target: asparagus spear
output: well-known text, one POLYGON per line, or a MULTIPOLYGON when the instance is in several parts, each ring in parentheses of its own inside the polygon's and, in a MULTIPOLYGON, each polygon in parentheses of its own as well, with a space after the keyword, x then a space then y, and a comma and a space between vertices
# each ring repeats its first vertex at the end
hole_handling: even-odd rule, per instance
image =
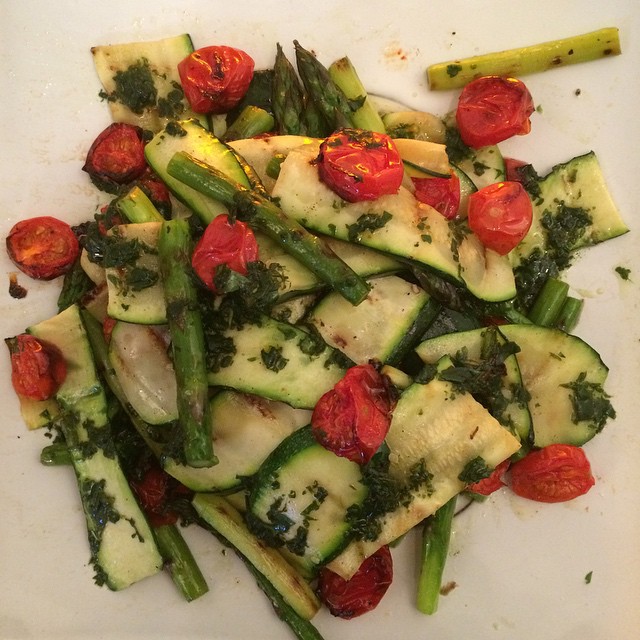
POLYGON ((349 100, 361 105, 357 108, 352 117, 354 125, 358 128, 382 133, 386 133, 386 129, 381 117, 369 99, 365 88, 357 74, 355 68, 348 57, 343 57, 331 64, 328 69, 328 73, 334 82, 349 100))
POLYGON ((244 108, 236 119, 232 123, 226 131, 224 136, 224 140, 229 141, 250 138, 271 131, 275 123, 274 117, 267 111, 255 105, 249 105, 244 108))
POLYGON ((305 96, 294 67, 286 57, 280 44, 278 42, 274 66, 272 105, 276 122, 276 127, 279 134, 301 135, 305 133, 302 116, 304 110, 305 96))
POLYGON ((426 525, 423 533, 422 548, 422 562, 418 585, 417 606, 422 613, 429 614, 435 613, 437 609, 443 572, 447 556, 451 534, 453 517, 455 512, 456 495, 446 503, 432 516, 430 524, 426 525))
POLYGON ((204 355, 204 337, 201 317, 197 305, 197 292, 190 276, 191 239, 188 221, 183 218, 163 222, 159 236, 158 251, 167 309, 168 323, 171 337, 173 358, 178 388, 178 407, 179 421, 184 433, 184 451, 187 463, 194 467, 210 467, 217 462, 213 452, 209 423, 207 419, 208 387, 204 355))
POLYGON ((298 71, 308 94, 313 101, 317 109, 327 122, 332 131, 347 127, 354 127, 352 108, 347 98, 342 91, 331 78, 327 70, 312 53, 302 47, 295 39, 294 44, 298 71))
POLYGON ((585 301, 571 296, 567 296, 554 325, 558 328, 570 334, 575 328, 579 319, 585 301))
POLYGON ((229 207, 235 207, 242 218, 253 228, 261 231, 270 237, 308 268, 321 280, 331 286, 353 304, 359 304, 368 294, 368 285, 322 241, 286 215, 276 204, 261 194, 247 189, 205 163, 196 160, 184 152, 177 152, 167 164, 168 174, 183 182, 194 189, 217 200, 229 207))
POLYGON ((208 586, 190 550, 176 525, 172 523, 153 528, 157 544, 166 566, 170 573, 173 581, 187 601, 192 601, 208 592, 208 586))
POLYGON ((557 320, 567 298, 569 288, 568 284, 555 278, 550 277, 545 282, 542 288, 537 296, 531 309, 528 314, 528 318, 535 324, 543 326, 555 326, 557 320))
POLYGON ((146 194, 140 187, 135 186, 125 195, 117 201, 116 205, 119 211, 132 223, 140 223, 156 221, 163 221, 164 217, 160 213, 146 194))
POLYGON ((427 77, 431 90, 445 90, 459 88, 476 78, 487 75, 520 76, 544 71, 561 66, 589 61, 621 54, 618 29, 610 27, 579 35, 518 48, 434 64, 427 67, 427 77))

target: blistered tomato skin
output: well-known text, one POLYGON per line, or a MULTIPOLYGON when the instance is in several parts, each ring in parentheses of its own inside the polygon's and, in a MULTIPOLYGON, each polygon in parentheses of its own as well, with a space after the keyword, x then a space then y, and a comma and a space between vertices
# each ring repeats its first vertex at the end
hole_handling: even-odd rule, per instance
POLYGON ((526 235, 531 225, 533 217, 533 210, 531 201, 524 187, 518 182, 506 181, 489 185, 470 195, 468 202, 468 223, 471 230, 485 247, 494 251, 501 255, 505 255, 515 248, 526 235))
POLYGON ((46 400, 52 398, 65 380, 67 372, 66 363, 62 355, 55 347, 38 340, 29 334, 21 334, 6 341, 10 354, 12 374, 11 378, 14 389, 19 395, 35 400, 46 400))
POLYGON ((541 449, 530 452, 527 456, 512 465, 510 471, 510 486, 513 492, 521 497, 540 502, 551 503, 562 502, 574 499, 588 492, 595 482, 588 459, 581 448, 572 445, 558 444, 553 444, 541 449))
POLYGON ((71 227, 66 223, 56 218, 48 216, 40 216, 20 221, 13 226, 6 239, 6 246, 9 257, 23 273, 35 279, 44 280, 50 280, 62 275, 68 271, 78 257, 80 252, 79 242, 71 227))
POLYGON ((193 111, 202 114, 218 114, 225 113, 237 105, 245 94, 253 77, 254 61, 246 52, 229 46, 210 46, 196 50, 178 64, 178 70, 183 90, 193 111))
POLYGON ((433 178, 421 178, 411 177, 415 188, 415 195, 418 200, 433 207, 447 219, 450 220, 455 218, 458 212, 460 205, 460 181, 456 174, 452 173, 449 178, 431 177, 433 178))
POLYGON ((390 137, 381 133, 345 128, 334 133, 322 142, 317 162, 320 179, 332 190, 343 199, 349 202, 356 202, 374 200, 382 196, 397 193, 403 180, 404 169, 400 155, 390 137))
POLYGON ((391 584, 393 577, 393 568, 392 557, 388 546, 383 546, 363 562, 357 572, 348 581, 326 568, 321 569, 318 582, 318 595, 328 608, 332 615, 345 619, 350 619, 361 615, 375 608, 379 603, 391 584))
POLYGON ((351 367, 342 379, 320 398, 313 411, 311 422, 313 435, 319 443, 339 456, 360 464, 365 464, 370 460, 382 444, 390 427, 391 416, 395 401, 387 378, 379 373, 371 364, 351 367))
POLYGON ((144 154, 143 130, 137 126, 125 123, 113 123, 100 133, 90 147, 82 170, 88 173, 94 183, 101 189, 112 192, 119 186, 130 182, 142 176, 148 168, 144 154))
POLYGON ((472 81, 464 87, 459 98, 456 114, 456 121, 463 143, 475 148, 497 144, 513 136, 527 134, 531 127, 529 116, 534 112, 533 99, 525 84, 518 79, 495 76, 485 76, 472 81))
POLYGON ((192 267, 205 286, 215 293, 216 289, 214 280, 217 267, 224 264, 234 271, 246 276, 248 263, 258 260, 258 245, 252 230, 243 221, 230 222, 226 214, 222 214, 213 219, 206 228, 202 236, 196 245, 192 255, 192 267))

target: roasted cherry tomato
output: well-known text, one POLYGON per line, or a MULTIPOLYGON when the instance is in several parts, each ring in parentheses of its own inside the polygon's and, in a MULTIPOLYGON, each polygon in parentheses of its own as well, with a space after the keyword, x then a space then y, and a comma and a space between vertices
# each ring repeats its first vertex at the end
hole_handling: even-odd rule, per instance
POLYGON ((142 475, 140 479, 131 481, 132 489, 137 497, 141 507, 146 514, 152 526, 157 527, 168 524, 176 524, 179 515, 171 508, 171 502, 181 496, 186 496, 191 493, 186 487, 170 476, 155 462, 151 462, 142 475))
POLYGON ((62 355, 56 347, 37 339, 29 334, 22 334, 6 340, 10 352, 12 375, 12 383, 15 390, 20 395, 36 400, 46 400, 52 398, 66 378, 67 370, 66 363, 62 355))
POLYGON ((404 174, 404 168, 400 155, 391 138, 387 135, 375 132, 345 128, 334 133, 322 142, 317 162, 320 179, 330 188, 343 199, 352 202, 373 200, 385 195, 396 193, 400 188, 404 174))
POLYGON ((321 397, 314 409, 311 421, 313 434, 321 445, 339 455, 361 464, 368 462, 384 441, 390 425, 391 415, 395 402, 388 379, 382 375, 370 364, 352 366, 338 383, 321 397))
POLYGON ((143 131, 140 127, 125 123, 113 123, 100 133, 91 146, 88 152, 85 163, 82 169, 88 173, 94 183, 99 188, 109 192, 115 192, 121 185, 126 184, 142 176, 148 168, 144 153, 143 131))
POLYGON ((517 246, 527 233, 531 225, 533 213, 531 201, 526 191, 519 182, 502 182, 489 185, 470 195, 468 202, 468 225, 484 246, 504 256, 517 246))
POLYGON ((146 194, 161 214, 166 218, 170 218, 172 206, 169 190, 164 182, 148 167, 145 173, 135 182, 146 194))
POLYGON ((515 135, 523 135, 530 131, 530 116, 534 110, 533 100, 525 84, 518 79, 495 76, 485 76, 472 81, 464 87, 459 98, 456 114, 456 121, 463 143, 475 148, 488 145, 494 145, 515 135))
POLYGON ((567 501, 584 494, 595 484, 589 461, 581 448, 576 446, 563 444, 553 444, 540 449, 532 451, 523 458, 512 465, 510 471, 510 487, 517 495, 531 500, 550 503, 567 501))
POLYGON ((436 177, 426 178, 420 178, 412 177, 412 181, 415 187, 415 195, 418 200, 431 206, 443 215, 446 219, 452 219, 456 217, 460 204, 460 183, 459 179, 455 173, 451 173, 449 178, 436 177))
POLYGON ((21 271, 32 278, 43 280, 49 280, 57 277, 69 270, 79 255, 80 247, 77 238, 72 229, 68 224, 58 219, 48 216, 41 216, 24 220, 15 224, 7 236, 6 243, 8 255, 21 271))
POLYGON ((193 111, 203 114, 218 114, 227 112, 237 105, 245 94, 253 77, 254 61, 246 52, 227 46, 209 46, 197 50, 177 64, 183 90, 193 111))
POLYGON ((393 577, 393 570, 392 557, 388 546, 384 546, 364 561, 357 571, 349 580, 345 580, 337 574, 326 568, 322 568, 319 574, 318 587, 318 593, 321 601, 325 603, 331 613, 335 616, 346 619, 357 617, 375 608, 379 603, 391 584, 393 577))
POLYGON ((485 496, 487 496, 506 485, 502 478, 510 466, 510 460, 507 459, 495 467, 490 476, 472 484, 468 485, 466 489, 471 492, 485 496))
POLYGON ((529 163, 519 160, 512 158, 504 157, 505 171, 505 179, 508 181, 512 181, 521 182, 521 179, 519 171, 522 167, 528 166, 529 163))
POLYGON ((252 230, 244 223, 240 221, 230 222, 226 214, 222 214, 213 219, 206 228, 201 238, 196 245, 192 257, 192 267, 204 284, 212 291, 216 291, 214 280, 217 267, 224 264, 234 271, 244 275, 247 273, 247 263, 258 260, 258 246, 252 230))

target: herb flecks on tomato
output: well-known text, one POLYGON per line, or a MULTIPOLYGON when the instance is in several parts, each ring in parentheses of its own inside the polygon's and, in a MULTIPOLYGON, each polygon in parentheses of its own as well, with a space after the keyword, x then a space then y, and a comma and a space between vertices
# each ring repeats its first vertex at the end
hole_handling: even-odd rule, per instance
POLYGON ((534 111, 533 99, 524 83, 518 79, 495 76, 485 76, 472 81, 464 87, 460 95, 456 112, 456 121, 461 137, 465 144, 475 148, 497 144, 515 135, 524 135, 530 131, 531 126, 529 117, 534 111))
POLYGON ((314 408, 311 421, 313 434, 320 444, 340 456, 361 464, 367 463, 373 456, 384 440, 389 429, 392 411, 395 405, 395 400, 388 379, 382 375, 370 364, 351 367, 342 379, 335 384, 333 388, 322 396, 314 408))
POLYGON ((217 114, 226 113, 239 103, 247 91, 253 77, 254 61, 246 52, 229 46, 211 46, 197 49, 177 65, 183 90, 193 111, 202 114, 217 114))
POLYGON ((19 395, 36 400, 46 400, 53 397, 66 378, 67 370, 66 363, 62 355, 56 347, 39 340, 29 334, 21 334, 5 341, 9 349, 11 362, 11 378, 14 389, 19 395))
POLYGON ((485 247, 494 251, 501 255, 505 255, 515 248, 526 235, 532 223, 533 213, 532 203, 525 189, 520 183, 506 181, 489 185, 470 195, 468 203, 468 223, 471 230, 485 247))
POLYGON ((509 483, 512 491, 521 497, 540 502, 552 503, 568 501, 587 493, 595 483, 591 470, 590 464, 583 450, 577 446, 562 444, 553 444, 531 452, 511 466, 509 483))
POLYGON ((221 214, 209 223, 197 244, 192 255, 192 267, 202 281, 211 291, 216 292, 214 280, 217 268, 222 265, 226 265, 230 269, 242 275, 247 275, 247 264, 258 260, 258 245, 252 230, 244 222, 237 220, 231 222, 226 214, 221 214))
POLYGON ((322 142, 317 162, 320 179, 333 191, 343 199, 349 202, 356 202, 374 200, 382 196, 397 193, 403 180, 404 169, 400 155, 392 139, 385 134, 357 129, 344 128, 334 133, 322 142))
POLYGON ((23 273, 35 279, 44 280, 50 280, 64 274, 70 269, 80 253, 80 248, 78 240, 71 227, 66 223, 56 218, 48 216, 39 216, 20 221, 13 226, 6 239, 6 246, 9 257, 23 273))
POLYGON ((140 127, 125 123, 113 123, 100 133, 90 147, 82 170, 88 173, 95 185, 102 190, 113 193, 122 185, 126 184, 142 176, 148 168, 144 153, 143 131, 140 127))
POLYGON ((392 582, 393 576, 393 568, 392 557, 388 546, 384 546, 365 560, 354 575, 348 581, 326 568, 321 569, 318 582, 318 595, 328 608, 332 615, 345 619, 350 619, 361 615, 375 608, 387 591, 392 582))
POLYGON ((450 177, 446 178, 438 177, 421 178, 411 177, 415 188, 415 195, 418 200, 433 207, 447 219, 451 220, 456 217, 460 204, 460 183, 459 179, 455 173, 451 173, 450 177))

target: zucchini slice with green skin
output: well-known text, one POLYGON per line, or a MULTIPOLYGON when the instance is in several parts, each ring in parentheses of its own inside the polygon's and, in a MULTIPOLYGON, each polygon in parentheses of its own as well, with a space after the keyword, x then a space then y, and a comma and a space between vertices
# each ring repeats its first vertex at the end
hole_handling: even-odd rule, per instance
POLYGON ((225 206, 209 197, 205 196, 171 176, 167 171, 167 165, 176 152, 184 152, 195 158, 212 166, 247 188, 251 187, 249 181, 233 150, 193 119, 170 123, 145 146, 145 156, 149 164, 175 196, 179 200, 198 215, 204 223, 208 223, 219 214, 228 212, 225 206))
POLYGON ((287 557, 307 575, 312 575, 316 568, 337 555, 349 543, 351 527, 346 518, 347 510, 365 499, 368 490, 363 483, 359 465, 326 449, 315 440, 310 427, 303 427, 284 440, 267 459, 253 480, 247 504, 250 527, 270 544, 281 546, 287 557))
POLYGON ((231 390, 222 390, 211 399, 209 413, 214 450, 218 459, 218 464, 205 468, 188 467, 166 457, 163 464, 166 471, 190 489, 203 492, 235 491, 246 483, 246 479, 256 473, 260 466, 283 439, 309 422, 311 413, 307 410, 296 409, 284 403, 268 400, 259 396, 244 394, 231 390))
POLYGON ((109 361, 128 402, 143 421, 155 425, 168 423, 178 419, 177 396, 177 385, 173 364, 167 352, 167 340, 160 328, 118 321, 113 328, 109 344, 109 361))
POLYGON ((395 111, 384 114, 382 118, 384 124, 388 135, 393 138, 405 138, 428 141, 443 144, 445 143, 446 135, 446 126, 441 118, 433 114, 426 112, 405 110, 407 111, 395 111))
POLYGON ((226 366, 222 366, 216 371, 208 371, 208 384, 227 387, 287 403, 296 408, 312 409, 321 396, 344 376, 345 368, 340 362, 345 360, 344 356, 318 338, 292 325, 263 316, 258 324, 245 324, 241 329, 227 329, 223 335, 234 343, 235 351, 232 361, 226 366))
MULTIPOLYGON (((483 362, 488 363, 499 354, 507 340, 496 329, 481 328, 473 330, 446 334, 423 341, 415 349, 421 360, 427 364, 435 364, 443 357, 449 355, 452 359, 453 365, 465 368, 470 372, 481 372, 483 362)), ((486 390, 490 397, 485 399, 490 405, 489 410, 502 425, 508 428, 525 444, 531 444, 533 437, 532 421, 527 400, 527 393, 520 372, 516 355, 512 354, 496 361, 495 366, 501 369, 500 362, 504 364, 504 373, 501 377, 501 388, 497 391, 493 386, 486 390)))
POLYGON ((394 510, 381 516, 381 532, 375 541, 353 540, 342 553, 326 566, 348 580, 355 572, 362 562, 379 548, 394 541, 430 515, 464 489, 466 485, 459 477, 471 461, 481 458, 489 468, 493 468, 520 449, 520 441, 503 427, 469 394, 459 392, 448 382, 435 378, 426 384, 414 383, 403 392, 395 408, 386 441, 389 448, 389 475, 408 485, 418 464, 426 481, 411 491, 409 500, 405 500, 394 510))
POLYGON ((109 234, 116 247, 120 244, 123 248, 137 246, 139 256, 134 260, 121 266, 107 267, 105 271, 108 294, 107 314, 112 318, 138 324, 164 324, 167 320, 162 281, 160 277, 157 248, 161 222, 156 222, 120 224, 110 229, 109 234))
POLYGON ((513 252, 514 263, 519 264, 537 249, 541 251, 555 250, 549 236, 554 234, 552 227, 556 224, 567 233, 566 239, 559 238, 562 244, 561 250, 570 251, 596 244, 627 233, 629 229, 624 222, 607 186, 598 159, 594 152, 590 152, 553 167, 551 171, 537 182, 540 194, 532 196, 533 206, 533 220, 529 232, 513 252), (579 228, 576 237, 571 237, 571 229, 580 216, 584 217, 585 224, 579 228))
POLYGON ((438 312, 439 306, 431 300, 430 296, 416 285, 410 283, 394 275, 370 280, 371 289, 366 299, 355 308, 335 293, 328 293, 308 315, 307 322, 315 327, 327 343, 343 352, 356 364, 363 364, 373 360, 385 363, 391 359, 397 363, 410 347, 406 338, 418 339, 438 312), (418 331, 413 328, 417 324, 421 325, 418 331))
POLYGON ((600 432, 608 419, 614 417, 613 409, 603 388, 609 371, 596 351, 580 338, 552 328, 523 324, 499 326, 502 334, 521 348, 516 355, 524 385, 530 395, 529 406, 533 423, 534 445, 540 448, 557 442, 580 446, 600 432))
POLYGON ((161 130, 170 120, 197 117, 204 126, 207 118, 192 112, 181 88, 177 65, 195 50, 189 34, 182 34, 158 40, 95 46, 91 48, 95 68, 107 98, 113 122, 126 122, 154 132, 161 130))
POLYGON ((252 566, 264 576, 296 613, 306 620, 310 620, 320 608, 320 602, 307 582, 283 557, 277 550, 268 547, 251 533, 244 522, 241 514, 223 497, 210 494, 199 493, 194 496, 192 503, 200 517, 235 548, 252 566))
POLYGON ((56 394, 56 398, 66 416, 60 422, 75 471, 88 529, 91 552, 91 561, 96 571, 96 581, 118 591, 160 571, 163 563, 151 530, 133 495, 128 482, 122 471, 109 430, 106 396, 98 376, 85 329, 77 305, 72 305, 59 314, 27 329, 32 335, 57 347, 64 356, 67 364, 67 377, 56 394))
POLYGON ((470 149, 471 154, 455 162, 456 166, 470 179, 478 190, 483 188, 491 184, 505 180, 506 176, 506 171, 504 159, 498 145, 491 145, 474 149, 470 149))
POLYGON ((515 282, 509 259, 484 248, 472 233, 460 238, 455 236, 446 219, 433 208, 419 202, 409 190, 403 187, 395 194, 383 196, 371 202, 348 203, 342 200, 321 181, 314 163, 318 151, 310 145, 292 150, 282 164, 279 176, 273 191, 284 211, 303 225, 319 233, 350 241, 417 262, 437 271, 444 277, 466 286, 473 295, 482 299, 496 301, 511 299, 515 296, 515 282))

